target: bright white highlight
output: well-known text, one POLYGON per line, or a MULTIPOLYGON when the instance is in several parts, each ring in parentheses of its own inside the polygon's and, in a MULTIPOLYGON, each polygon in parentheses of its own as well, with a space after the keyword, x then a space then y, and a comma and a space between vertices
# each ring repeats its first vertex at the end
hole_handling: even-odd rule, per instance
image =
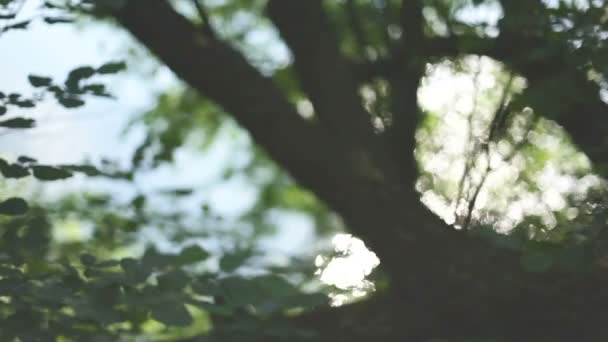
POLYGON ((335 286, 338 289, 350 291, 350 297, 342 293, 330 295, 332 299, 332 305, 338 306, 343 304, 353 297, 359 297, 364 295, 370 291, 374 290, 373 283, 365 278, 379 265, 380 261, 376 255, 366 247, 362 240, 356 238, 349 234, 337 234, 332 240, 336 256, 329 258, 319 255, 315 260, 315 265, 319 268, 317 272, 320 276, 320 280, 324 283, 335 286))

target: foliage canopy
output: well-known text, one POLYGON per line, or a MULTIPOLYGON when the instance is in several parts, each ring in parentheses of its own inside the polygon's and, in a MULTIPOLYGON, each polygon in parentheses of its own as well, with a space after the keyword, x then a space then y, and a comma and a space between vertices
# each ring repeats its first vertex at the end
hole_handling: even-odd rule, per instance
POLYGON ((602 323, 608 314, 605 176, 608 169, 608 4, 603 0, 279 0, 252 1, 78 0, 39 1, 33 13, 22 13, 26 0, 0 0, 0 39, 35 25, 96 25, 103 22, 130 33, 137 51, 99 65, 77 65, 61 80, 41 74, 24 75, 32 89, 28 94, 0 88, 0 129, 14 134, 36 128, 38 107, 51 102, 67 110, 82 109, 91 99, 115 99, 111 84, 128 72, 143 77, 146 62, 158 73, 165 66, 182 81, 158 95, 153 109, 134 117, 128 128, 145 131, 127 167, 111 161, 48 165, 30 156, 0 156, 3 194, 0 200, 0 341, 366 341, 579 340, 600 341, 608 338, 602 323), (273 236, 291 237, 289 216, 305 217, 319 242, 338 232, 349 232, 365 241, 383 262, 369 280, 362 281, 376 264, 370 252, 358 285, 322 284, 318 278, 363 245, 356 239, 332 251, 325 243, 314 244, 277 262, 267 250, 273 236), (215 184, 182 186, 150 191, 138 187, 138 176, 175 163, 180 150, 209 152, 221 145, 230 160, 219 167, 215 184), (80 191, 51 200, 24 189, 36 184, 66 182, 77 177, 100 179, 137 189, 126 199, 101 191, 80 191), (198 195, 233 181, 256 190, 252 204, 230 216, 198 195))

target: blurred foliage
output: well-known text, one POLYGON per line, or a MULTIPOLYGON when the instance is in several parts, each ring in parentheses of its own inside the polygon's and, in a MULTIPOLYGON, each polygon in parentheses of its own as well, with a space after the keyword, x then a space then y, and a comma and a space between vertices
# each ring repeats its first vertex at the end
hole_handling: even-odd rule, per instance
MULTIPOLYGON (((22 178, 57 182, 79 174, 133 184, 137 176, 174 163, 177 152, 184 148, 207 152, 216 144, 231 141, 233 159, 221 172, 217 185, 237 179, 255 188, 255 203, 232 217, 223 217, 213 206, 202 200, 196 213, 179 208, 180 200, 198 201, 195 186, 148 193, 139 190, 127 200, 100 193, 76 193, 57 200, 11 195, 0 198, 0 341, 92 341, 175 340, 201 334, 224 342, 268 337, 315 340, 314 332, 297 330, 279 319, 328 304, 327 294, 335 290, 317 283, 311 258, 325 250, 317 245, 282 264, 266 260, 261 240, 276 235, 282 225, 273 220, 273 212, 298 213, 310 218, 319 240, 343 229, 338 218, 310 192, 298 186, 256 146, 219 107, 182 85, 161 94, 152 109, 134 118, 127 129, 145 128, 145 135, 135 150, 126 171, 108 163, 100 165, 46 165, 24 155, 13 161, 0 159, 0 172, 7 183, 22 178)), ((569 80, 569 75, 557 75, 541 88, 532 88, 506 65, 483 56, 456 56, 450 59, 437 59, 428 64, 419 92, 434 92, 435 78, 445 74, 464 80, 468 87, 441 107, 422 101, 416 151, 420 176, 416 185, 424 203, 452 225, 485 236, 499 247, 520 251, 522 267, 531 272, 544 272, 551 269, 584 272, 606 252, 606 196, 601 179, 591 171, 588 160, 573 146, 564 130, 549 119, 558 117, 563 103, 547 101, 547 96, 563 100, 587 96, 586 90, 560 87, 569 80), (556 178, 568 184, 561 189, 547 188, 556 178)), ((219 35, 245 54, 251 63, 277 82, 289 99, 301 109, 308 101, 298 87, 287 51, 263 13, 264 1, 207 1, 210 23, 219 35)), ((397 49, 402 32, 399 1, 344 1, 325 2, 339 35, 342 52, 358 63, 378 61, 397 49)), ((27 76, 34 92, 30 95, 0 91, 0 130, 32 129, 36 121, 19 113, 31 113, 48 96, 67 109, 81 107, 89 97, 113 98, 99 77, 124 71, 129 63, 113 61, 99 66, 81 66, 73 69, 62 83, 40 74, 27 76)), ((599 5, 580 9, 573 2, 559 1, 557 6, 545 8, 556 29, 546 36, 580 46, 571 57, 582 65, 594 81, 605 87, 608 50, 598 27, 608 16, 599 5)), ((424 34, 431 37, 471 34, 480 37, 494 36, 500 21, 466 21, 461 13, 472 8, 501 9, 500 2, 487 0, 428 0, 424 2, 424 34)), ((119 6, 121 1, 44 1, 39 17, 47 24, 64 24, 104 6, 119 6)), ((364 81, 360 91, 366 108, 384 123, 390 124, 390 92, 384 79, 364 81)), ((0 5, 1 33, 26 28, 34 18, 17 20, 21 0, 1 0, 0 5)), ((536 29, 528 20, 504 17, 500 25, 536 29)), ((202 23, 192 6, 174 0, 176 6, 196 23, 202 23)), ((379 288, 386 288, 387 280, 379 275, 379 288)))

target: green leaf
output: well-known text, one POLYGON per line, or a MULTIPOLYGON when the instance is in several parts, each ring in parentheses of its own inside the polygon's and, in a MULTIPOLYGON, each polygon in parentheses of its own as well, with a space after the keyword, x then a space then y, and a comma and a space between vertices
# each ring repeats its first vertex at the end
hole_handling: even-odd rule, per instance
POLYGON ((29 207, 26 201, 21 198, 14 197, 7 199, 0 203, 0 214, 5 215, 12 215, 10 216, 23 215, 28 211, 29 207))
POLYGON ((18 101, 14 103, 19 107, 24 108, 31 108, 35 106, 35 103, 31 100, 21 100, 23 101, 18 101))
POLYGON ((120 264, 122 268, 125 272, 130 273, 136 272, 137 267, 138 269, 138 264, 136 259, 130 258, 124 258, 120 260, 120 264))
POLYGON ((192 194, 193 193, 193 189, 189 188, 175 188, 177 189, 173 189, 161 190, 161 193, 169 195, 178 196, 187 196, 192 194))
POLYGON ((193 263, 201 261, 207 259, 209 255, 209 253, 197 245, 193 245, 183 249, 179 255, 176 260, 179 264, 184 265, 193 263))
POLYGON ((35 177, 40 180, 47 181, 51 181, 65 179, 71 177, 72 175, 70 172, 63 169, 49 166, 41 165, 30 166, 34 176, 35 177))
POLYGON ((108 96, 110 95, 106 92, 105 85, 101 84, 91 84, 83 87, 82 88, 83 91, 92 93, 93 95, 102 96, 108 96))
POLYGON ((85 103, 84 101, 78 98, 74 97, 58 97, 58 102, 62 105, 67 108, 74 108, 83 106, 85 103))
POLYGON ((21 178, 25 177, 29 175, 29 171, 24 167, 20 165, 16 164, 11 164, 2 159, 0 159, 0 173, 6 178, 21 178))
POLYGON ((117 260, 106 260, 99 262, 94 265, 95 267, 100 268, 113 267, 121 265, 119 264, 121 263, 117 260))
POLYGON ((42 87, 49 86, 51 83, 52 79, 48 77, 44 77, 32 75, 28 75, 28 79, 31 85, 35 87, 42 87))
POLYGON ((30 20, 26 20, 18 23, 6 26, 2 29, 3 32, 8 31, 14 29, 23 29, 27 28, 30 22, 30 20))
POLYGON ((8 109, 4 106, 0 106, 0 115, 2 115, 6 114, 7 110, 8 109))
POLYGON ((77 82, 83 79, 88 78, 94 75, 95 73, 95 69, 89 66, 83 66, 72 70, 68 75, 68 79, 66 82, 66 84, 70 82, 77 82))
POLYGON ((243 250, 239 250, 223 255, 220 260, 220 269, 225 272, 231 272, 235 270, 241 266, 252 256, 250 251, 243 250))
POLYGON ((192 324, 193 320, 191 315, 184 305, 180 303, 165 303, 164 305, 154 308, 151 313, 152 317, 156 320, 166 325, 173 326, 187 326, 192 324))
POLYGON ((64 94, 64 90, 61 87, 54 85, 52 85, 48 87, 47 90, 52 93, 57 97, 62 96, 60 95, 64 94))
POLYGON ((145 252, 141 260, 147 269, 161 269, 173 263, 173 257, 160 253, 153 248, 148 248, 145 252))
POLYGON ((193 290, 200 294, 208 296, 216 296, 222 294, 223 292, 219 283, 215 279, 207 278, 203 278, 191 284, 193 290))
POLYGON ((224 291, 227 303, 236 306, 252 305, 257 303, 260 298, 260 293, 257 292, 256 284, 250 280, 239 277, 233 276, 232 277, 228 277, 221 280, 221 287, 224 291))
POLYGON ((45 17, 44 20, 47 24, 67 23, 71 23, 74 22, 74 19, 70 18, 54 17, 45 17))
POLYGON ((162 290, 167 291, 167 290, 172 291, 180 291, 184 289, 188 284, 190 280, 184 271, 178 270, 174 270, 164 274, 157 277, 158 285, 162 290))
POLYGON ((36 159, 30 157, 24 156, 19 156, 17 159, 18 162, 21 163, 35 163, 37 162, 36 159))
POLYGON ((102 173, 95 167, 90 165, 62 165, 63 169, 75 172, 81 172, 88 176, 98 176, 102 173))
POLYGON ((135 259, 131 258, 124 258, 120 260, 120 264, 122 268, 130 279, 132 281, 137 283, 144 282, 148 277, 150 273, 142 264, 135 259))
POLYGON ((97 69, 97 73, 102 74, 112 74, 126 69, 126 63, 124 62, 112 62, 104 64, 97 69))
POLYGON ((29 119, 18 117, 20 118, 15 118, 2 121, 0 121, 0 127, 13 128, 30 128, 34 127, 34 125, 35 121, 33 119, 29 119))
POLYGON ((80 255, 80 260, 82 264, 86 266, 90 266, 94 265, 96 261, 96 257, 90 254, 87 254, 85 253, 80 255))
POLYGON ((80 303, 76 306, 75 311, 78 316, 87 318, 95 321, 101 324, 106 325, 116 323, 121 321, 120 315, 110 306, 93 303, 93 300, 85 303, 80 303))

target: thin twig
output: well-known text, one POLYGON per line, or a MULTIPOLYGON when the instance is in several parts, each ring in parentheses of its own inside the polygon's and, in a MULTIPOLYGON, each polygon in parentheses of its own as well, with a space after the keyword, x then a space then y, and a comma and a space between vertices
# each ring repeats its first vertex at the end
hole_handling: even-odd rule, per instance
POLYGON ((202 22, 202 27, 203 31, 211 37, 214 38, 216 37, 215 32, 212 26, 211 25, 209 17, 206 10, 199 0, 192 0, 193 3, 202 22))
POLYGON ((508 81, 504 88, 494 116, 490 124, 490 128, 487 139, 481 144, 486 158, 486 167, 483 172, 482 179, 476 187, 472 197, 471 198, 467 210, 467 214, 463 225, 463 229, 468 230, 472 218, 472 214, 475 207, 478 196, 492 170, 490 163, 490 151, 489 147, 494 138, 497 131, 503 125, 508 109, 508 105, 509 93, 511 89, 514 77, 513 73, 510 73, 508 81))
POLYGON ((487 146, 494 138, 498 128, 502 127, 503 122, 506 118, 506 113, 508 108, 507 104, 509 92, 510 92, 514 78, 514 74, 510 71, 509 77, 502 94, 499 104, 495 113, 492 121, 490 125, 490 129, 486 143, 486 149, 487 151, 487 146))
POLYGON ((464 221, 463 226, 464 231, 469 229, 469 228, 472 217, 472 213, 473 211, 479 194, 488 177, 491 170, 490 166, 490 162, 489 155, 486 155, 486 164, 487 162, 486 168, 483 173, 482 179, 477 186, 469 203, 467 210, 467 214, 464 221))
POLYGON ((459 181, 458 188, 458 193, 456 197, 456 204, 454 209, 454 213, 455 217, 458 217, 458 210, 460 206, 460 202, 462 199, 464 191, 464 184, 467 177, 471 169, 477 153, 477 145, 473 138, 472 129, 472 124, 473 118, 477 112, 478 102, 478 94, 479 88, 477 84, 478 79, 481 72, 481 66, 480 62, 482 58, 478 57, 477 69, 474 76, 473 81, 475 85, 473 96, 473 104, 471 112, 467 118, 468 130, 468 134, 467 138, 469 146, 472 146, 469 156, 466 161, 464 170, 459 181))

